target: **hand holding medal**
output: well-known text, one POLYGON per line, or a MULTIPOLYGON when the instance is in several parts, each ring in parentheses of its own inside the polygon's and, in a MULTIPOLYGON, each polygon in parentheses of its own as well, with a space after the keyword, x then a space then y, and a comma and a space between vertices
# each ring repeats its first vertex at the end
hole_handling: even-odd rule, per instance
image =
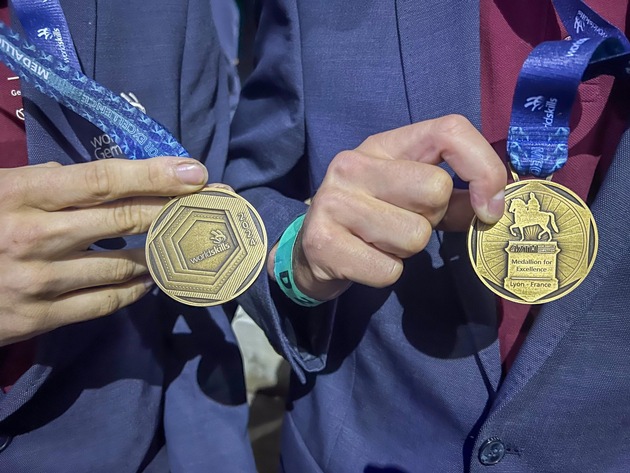
MULTIPOLYGON (((207 187, 196 194, 176 198, 167 203, 149 230, 146 251, 149 269, 157 284, 171 297, 188 305, 205 306, 221 304, 234 298, 248 288, 260 272, 264 263, 267 243, 265 230, 259 216, 250 204, 234 193, 221 188, 207 187)), ((0 58, 27 83, 33 84, 36 88, 99 128, 113 139, 129 159, 141 159, 159 156, 179 156, 188 157, 188 153, 164 127, 109 90, 83 74, 58 2, 50 2, 47 7, 60 14, 50 16, 60 21, 55 25, 64 41, 64 55, 55 50, 57 42, 44 42, 35 35, 31 35, 37 46, 23 41, 17 34, 0 23, 0 58)), ((37 23, 27 25, 27 30, 37 31, 37 23)))
POLYGON ((572 36, 568 41, 546 42, 535 48, 523 65, 516 87, 507 144, 507 149, 515 182, 507 186, 505 214, 496 225, 488 226, 474 218, 468 237, 469 253, 474 269, 484 284, 499 296, 515 302, 528 304, 549 302, 568 294, 582 282, 594 264, 598 245, 598 234, 594 219, 587 205, 570 189, 551 181, 553 174, 565 164, 568 158, 569 116, 581 80, 604 73, 616 75, 629 74, 630 43, 621 32, 600 17, 580 0, 555 0, 554 4, 565 26, 572 36), (521 181, 518 177, 529 175, 536 179, 521 181))

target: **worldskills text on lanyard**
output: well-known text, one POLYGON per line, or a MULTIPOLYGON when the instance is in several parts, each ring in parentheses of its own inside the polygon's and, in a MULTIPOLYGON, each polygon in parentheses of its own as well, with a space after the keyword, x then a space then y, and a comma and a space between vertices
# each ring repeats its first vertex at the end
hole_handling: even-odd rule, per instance
MULTIPOLYGON (((265 229, 260 218, 253 207, 241 197, 227 190, 207 188, 198 193, 169 201, 151 227, 147 235, 146 254, 151 274, 160 288, 175 300, 194 306, 207 306, 220 304, 232 299, 245 291, 261 271, 265 258, 267 242, 265 229)), ((186 150, 163 126, 117 95, 83 74, 64 13, 58 0, 13 0, 13 7, 27 35, 34 44, 22 40, 18 35, 0 21, 0 59, 18 74, 23 82, 32 84, 39 92, 46 94, 108 134, 120 147, 128 159, 141 159, 159 156, 189 156, 186 150)))
POLYGON ((506 187, 506 211, 497 224, 490 226, 475 219, 468 234, 469 254, 475 271, 485 285, 501 297, 515 302, 528 304, 549 302, 568 294, 582 282, 592 267, 597 253, 598 239, 597 229, 592 215, 586 204, 573 191, 551 181, 552 174, 564 166, 568 158, 569 118, 578 87, 582 80, 605 74, 630 77, 630 43, 623 33, 603 19, 580 0, 554 0, 554 6, 570 35, 570 40, 545 42, 535 48, 524 63, 517 82, 507 142, 507 150, 515 181, 506 187), (534 175, 536 179, 519 181, 518 176, 534 175))

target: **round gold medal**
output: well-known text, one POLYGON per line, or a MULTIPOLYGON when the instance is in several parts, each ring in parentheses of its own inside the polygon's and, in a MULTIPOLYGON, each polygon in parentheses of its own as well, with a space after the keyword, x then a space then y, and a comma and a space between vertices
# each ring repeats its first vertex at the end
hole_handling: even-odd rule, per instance
POLYGON ((241 294, 252 284, 262 269, 265 259, 267 247, 267 236, 262 220, 256 211, 246 200, 234 193, 220 188, 206 188, 198 193, 173 199, 166 204, 148 232, 146 248, 146 256, 150 272, 159 287, 173 299, 192 306, 211 306, 229 301, 241 294))
POLYGON ((555 300, 571 292, 584 280, 594 263, 598 246, 598 233, 592 214, 584 202, 572 191, 554 182, 543 180, 526 180, 513 183, 506 187, 506 207, 503 217, 494 225, 484 224, 475 217, 468 234, 468 247, 470 259, 477 274, 486 286, 501 297, 518 303, 529 304, 539 304, 555 300))

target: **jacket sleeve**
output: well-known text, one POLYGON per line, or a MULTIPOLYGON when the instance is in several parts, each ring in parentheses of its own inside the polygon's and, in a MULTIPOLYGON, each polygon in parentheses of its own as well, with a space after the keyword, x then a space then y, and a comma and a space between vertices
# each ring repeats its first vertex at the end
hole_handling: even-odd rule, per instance
MULTIPOLYGON (((304 102, 298 10, 295 0, 271 0, 264 3, 256 40, 257 65, 245 84, 233 122, 230 155, 223 180, 253 204, 264 221, 268 235, 269 249, 274 245, 291 222, 308 209, 304 202, 315 192, 309 179, 308 157, 305 153, 305 135, 304 102)), ((264 330, 275 349, 288 360, 300 379, 304 380, 305 372, 320 371, 325 365, 336 302, 330 302, 313 309, 304 308, 290 301, 280 290, 264 268, 256 283, 238 300, 246 311, 264 330)))

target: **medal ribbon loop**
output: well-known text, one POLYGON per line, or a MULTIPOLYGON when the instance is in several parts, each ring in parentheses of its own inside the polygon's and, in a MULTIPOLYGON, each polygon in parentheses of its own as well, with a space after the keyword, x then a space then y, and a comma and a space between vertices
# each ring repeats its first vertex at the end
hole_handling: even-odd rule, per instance
POLYGON ((564 166, 568 158, 569 119, 579 84, 583 80, 605 74, 630 77, 630 43, 623 33, 600 17, 581 0, 555 0, 554 4, 566 28, 571 34, 570 40, 544 42, 537 46, 527 58, 519 75, 514 95, 510 126, 508 131, 507 150, 512 167, 520 175, 533 175, 540 178, 546 178, 564 166))

